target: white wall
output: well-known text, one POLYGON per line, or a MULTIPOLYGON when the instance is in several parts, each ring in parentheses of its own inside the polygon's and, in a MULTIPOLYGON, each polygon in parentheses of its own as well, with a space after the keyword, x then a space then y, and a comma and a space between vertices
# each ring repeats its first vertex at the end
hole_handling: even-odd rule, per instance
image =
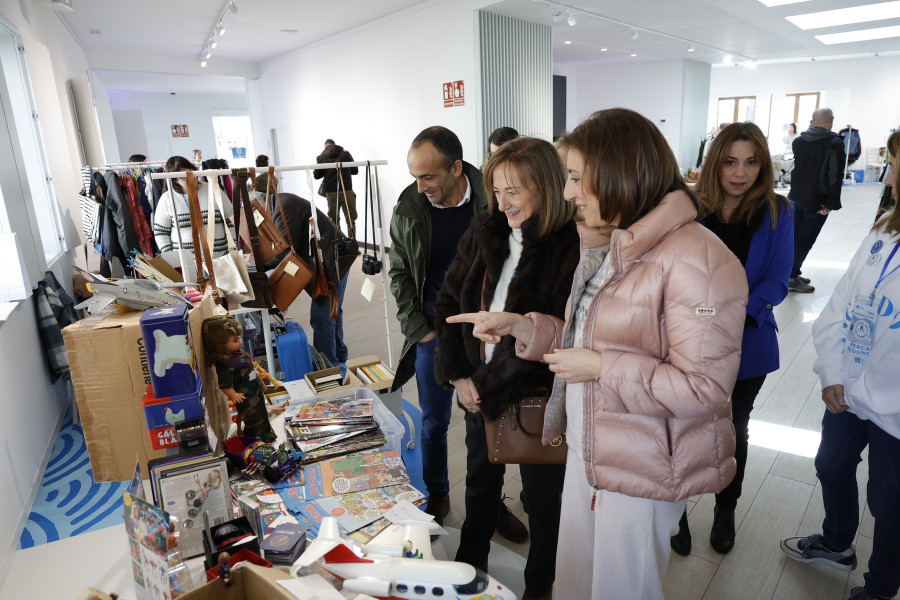
MULTIPOLYGON (((287 128, 292 147, 291 154, 295 164, 311 164, 322 150, 324 140, 329 137, 347 148, 356 159, 386 159, 390 165, 378 169, 386 222, 399 194, 412 180, 408 173, 406 158, 410 143, 421 130, 431 125, 443 125, 454 131, 462 142, 465 160, 475 161, 483 141, 476 139, 477 98, 467 94, 465 107, 443 108, 442 83, 464 79, 468 92, 477 89, 475 22, 473 11, 489 3, 484 0, 455 0, 451 2, 427 2, 397 18, 378 23, 324 43, 262 64, 260 70, 261 107, 252 106, 252 118, 256 136, 267 135, 268 129, 287 128)), ((304 178, 299 177, 296 192, 308 198, 310 194, 304 178)), ((359 174, 355 179, 354 189, 361 195, 363 179, 359 174)))
MULTIPOLYGON (((713 67, 710 86, 709 125, 714 125, 717 98, 732 96, 757 96, 756 122, 769 136, 771 149, 775 152, 782 151, 782 125, 791 122, 792 115, 782 115, 783 98, 786 93, 822 91, 821 106, 829 106, 835 113, 834 130, 839 130, 849 123, 859 129, 863 147, 870 148, 883 146, 891 129, 900 125, 900 104, 896 101, 900 94, 900 79, 892 75, 900 70, 900 58, 868 58, 862 59, 763 65, 752 71, 739 67, 713 67), (772 107, 770 120, 769 111, 770 101, 772 107)), ((800 115, 797 122, 799 131, 807 129, 810 115, 800 115)))
MULTIPOLYGON (((216 150, 212 118, 214 111, 219 110, 233 111, 237 110, 248 111, 247 97, 243 94, 217 94, 213 95, 193 94, 142 93, 113 90, 108 93, 112 110, 116 113, 123 111, 140 111, 145 133, 145 140, 142 147, 154 151, 155 145, 147 143, 146 138, 162 136, 168 139, 171 155, 181 155, 191 160, 193 149, 198 148, 202 151, 204 159, 214 158, 216 150), (172 138, 170 125, 183 124, 188 125, 189 137, 172 138)), ((140 152, 140 148, 133 149, 122 147, 122 143, 127 141, 120 137, 119 142, 123 159, 134 153, 140 152)), ((160 160, 165 161, 169 156, 148 155, 148 159, 152 161, 160 160)), ((222 158, 231 159, 227 156, 222 158)))

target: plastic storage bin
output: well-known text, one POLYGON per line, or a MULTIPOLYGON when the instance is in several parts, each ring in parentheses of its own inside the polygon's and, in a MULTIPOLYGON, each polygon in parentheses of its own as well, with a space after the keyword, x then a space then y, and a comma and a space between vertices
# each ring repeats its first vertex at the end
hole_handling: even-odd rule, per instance
POLYGON ((384 405, 377 393, 367 388, 359 387, 328 394, 295 400, 291 400, 285 412, 285 419, 292 417, 297 411, 298 405, 313 404, 338 398, 349 398, 354 400, 363 399, 373 399, 374 417, 385 436, 386 442, 382 449, 400 452, 404 429, 397 417, 384 405))

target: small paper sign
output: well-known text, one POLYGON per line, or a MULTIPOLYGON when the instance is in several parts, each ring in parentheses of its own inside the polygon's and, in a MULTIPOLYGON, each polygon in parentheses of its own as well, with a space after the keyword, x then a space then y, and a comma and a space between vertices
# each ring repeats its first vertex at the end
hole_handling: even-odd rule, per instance
POLYGON ((285 268, 285 272, 290 276, 295 276, 299 268, 294 262, 288 262, 288 263, 285 268))
POLYGON ((361 294, 367 301, 371 302, 373 295, 375 287, 373 282, 368 278, 366 278, 362 286, 361 290, 361 294))
POLYGON ((254 219, 255 223, 259 228, 260 224, 264 221, 264 216, 256 209, 254 209, 254 219))

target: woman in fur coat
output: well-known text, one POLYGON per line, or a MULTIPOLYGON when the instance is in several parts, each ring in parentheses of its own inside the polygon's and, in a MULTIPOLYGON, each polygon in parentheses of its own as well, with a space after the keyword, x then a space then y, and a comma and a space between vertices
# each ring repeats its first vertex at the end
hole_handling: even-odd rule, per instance
MULTIPOLYGON (((546 365, 518 359, 511 336, 497 343, 484 345, 472 336, 472 324, 446 324, 447 316, 480 310, 507 311, 522 314, 535 311, 563 317, 567 294, 579 256, 578 236, 574 221, 574 206, 563 199, 566 174, 562 161, 551 143, 533 138, 519 138, 502 145, 485 166, 485 185, 491 198, 488 212, 475 218, 461 241, 457 256, 447 275, 435 307, 437 341, 435 372, 438 382, 456 388, 458 402, 465 411, 467 458, 466 493, 466 515, 456 559, 486 571, 490 542, 500 506, 505 466, 489 462, 484 420, 494 420, 518 399, 539 394, 539 388, 551 388, 554 376, 546 365)), ((526 598, 549 598, 552 591, 565 465, 543 465, 520 464, 520 471, 532 542, 525 570, 526 598)))

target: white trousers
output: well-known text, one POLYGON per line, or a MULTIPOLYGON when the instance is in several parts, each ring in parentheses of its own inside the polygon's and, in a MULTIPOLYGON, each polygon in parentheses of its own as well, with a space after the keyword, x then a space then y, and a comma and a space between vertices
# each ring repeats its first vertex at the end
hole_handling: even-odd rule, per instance
POLYGON ((602 490, 597 491, 594 511, 591 506, 594 491, 587 483, 583 460, 570 447, 564 484, 556 571, 555 598, 571 600, 663 600, 662 585, 670 555, 670 537, 676 533, 687 501, 669 502, 637 498, 602 490))

